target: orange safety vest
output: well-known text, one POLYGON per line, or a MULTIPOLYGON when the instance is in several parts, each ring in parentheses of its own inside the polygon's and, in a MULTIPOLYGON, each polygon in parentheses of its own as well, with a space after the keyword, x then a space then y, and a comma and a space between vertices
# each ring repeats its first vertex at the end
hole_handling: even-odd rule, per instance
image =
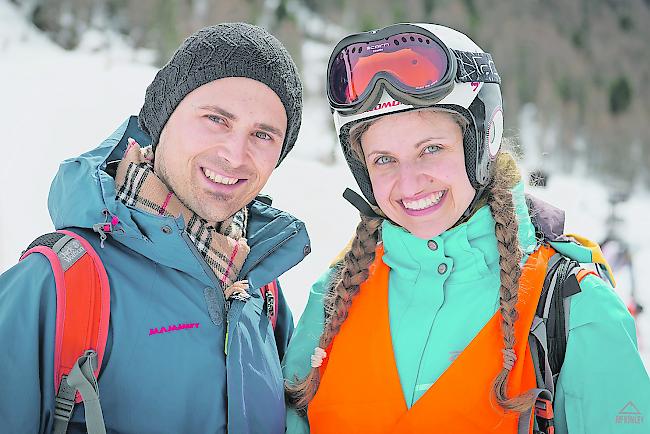
MULTIPOLYGON (((349 311, 349 315, 329 349, 328 356, 321 367, 321 380, 319 388, 307 410, 311 433, 424 433, 428 432, 453 433, 517 433, 519 413, 505 413, 497 403, 491 387, 494 379, 503 367, 502 348, 501 315, 498 310, 480 332, 430 388, 409 410, 406 406, 394 357, 391 339, 388 306, 388 289, 389 267, 382 261, 383 247, 379 246, 368 278, 363 284, 349 311)), ((515 396, 536 387, 536 378, 528 338, 545 277, 548 260, 556 252, 548 247, 541 247, 527 259, 520 281, 517 309, 520 314, 515 324, 515 352, 518 357, 509 377, 508 396, 515 396)), ((533 431, 530 419, 529 432, 533 431)))

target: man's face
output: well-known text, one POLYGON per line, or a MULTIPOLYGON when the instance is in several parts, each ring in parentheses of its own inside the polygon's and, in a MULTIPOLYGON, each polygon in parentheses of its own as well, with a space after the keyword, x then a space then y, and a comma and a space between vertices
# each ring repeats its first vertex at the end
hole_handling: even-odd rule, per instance
POLYGON ((278 162, 287 128, 287 115, 279 97, 266 85, 251 79, 239 77, 231 77, 216 80, 197 88, 183 99, 172 114, 161 133, 154 164, 155 172, 187 207, 211 223, 225 220, 250 202, 261 190, 278 162))

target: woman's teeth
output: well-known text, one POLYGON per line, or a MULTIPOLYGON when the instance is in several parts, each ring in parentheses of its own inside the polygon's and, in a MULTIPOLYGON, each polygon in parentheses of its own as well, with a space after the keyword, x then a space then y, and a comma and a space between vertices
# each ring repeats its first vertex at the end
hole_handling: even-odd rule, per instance
POLYGON ((204 168, 203 167, 203 171, 206 177, 210 179, 216 183, 227 185, 232 185, 238 182, 238 178, 233 178, 225 177, 215 173, 208 169, 204 168))
POLYGON ((432 194, 428 197, 415 201, 410 201, 408 202, 402 201, 404 207, 410 210, 420 210, 428 208, 439 203, 446 190, 444 191, 440 191, 432 194))

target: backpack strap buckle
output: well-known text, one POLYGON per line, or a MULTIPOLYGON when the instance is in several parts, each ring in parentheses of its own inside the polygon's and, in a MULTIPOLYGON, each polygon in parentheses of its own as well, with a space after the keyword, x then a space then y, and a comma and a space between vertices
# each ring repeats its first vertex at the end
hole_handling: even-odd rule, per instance
POLYGON ((66 431, 74 409, 76 393, 76 389, 68 384, 66 375, 64 375, 61 380, 57 394, 55 398, 54 424, 53 431, 55 434, 60 432, 65 433, 66 431))
POLYGON ((554 417, 553 406, 551 400, 538 397, 535 402, 534 408, 535 414, 540 425, 540 433, 549 434, 555 434, 554 425, 554 417))
POLYGON ((93 372, 97 362, 97 353, 93 350, 87 350, 77 361, 67 376, 63 376, 60 385, 55 401, 55 412, 53 434, 65 434, 74 409, 77 392, 80 392, 83 399, 87 433, 92 434, 106 434, 102 411, 99 399, 97 380, 93 372))

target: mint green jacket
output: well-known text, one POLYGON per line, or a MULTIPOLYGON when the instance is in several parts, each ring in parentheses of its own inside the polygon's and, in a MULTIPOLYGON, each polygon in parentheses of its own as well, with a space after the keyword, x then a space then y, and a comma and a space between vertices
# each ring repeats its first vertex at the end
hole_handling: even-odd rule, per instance
MULTIPOLYGON (((478 333, 494 314, 499 304, 499 258, 494 230, 495 224, 488 207, 483 207, 468 221, 432 239, 435 245, 387 222, 383 223, 384 262, 390 267, 389 282, 389 305, 391 333, 396 363, 405 400, 409 408, 420 398, 478 333)), ((650 433, 650 380, 638 352, 634 320, 612 287, 596 276, 590 275, 580 282, 581 292, 570 298, 569 335, 565 359, 556 387, 555 414, 556 434, 650 433)), ((283 362, 284 377, 291 381, 306 376, 310 367, 310 357, 318 343, 324 322, 323 299, 333 270, 329 270, 312 286, 308 303, 291 340, 283 362)), ((536 249, 535 232, 523 197, 523 185, 514 188, 521 246, 526 256, 536 249)), ((287 417, 287 433, 309 433, 308 421, 290 408, 287 417)), ((554 246, 565 254, 581 261, 583 256, 576 245, 570 250, 554 246)))

